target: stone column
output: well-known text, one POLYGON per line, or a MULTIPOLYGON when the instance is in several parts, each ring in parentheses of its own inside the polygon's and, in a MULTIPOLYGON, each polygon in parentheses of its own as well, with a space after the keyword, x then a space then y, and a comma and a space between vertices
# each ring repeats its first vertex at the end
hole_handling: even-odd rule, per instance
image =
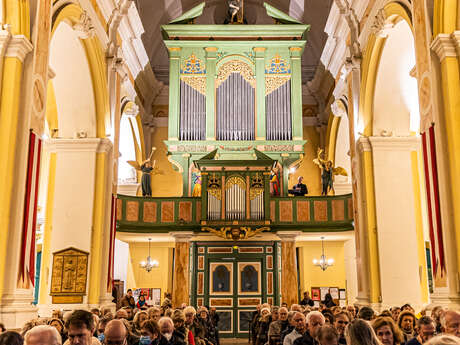
POLYGON ((190 240, 193 235, 193 232, 170 232, 169 234, 175 238, 174 270, 172 300, 173 307, 178 307, 183 303, 190 304, 190 288, 189 290, 190 282, 189 257, 190 253, 190 240))
POLYGON ((380 273, 381 299, 381 307, 384 308, 402 304, 406 301, 410 300, 415 309, 421 308, 423 303, 422 299, 420 267, 426 263, 419 261, 418 251, 416 201, 414 194, 414 186, 418 186, 418 181, 414 181, 414 173, 412 167, 412 152, 416 152, 420 145, 420 138, 412 137, 369 137, 369 141, 372 148, 376 213, 376 227, 380 273), (403 261, 397 253, 403 253, 403 261))
POLYGON ((295 241, 300 232, 294 231, 285 231, 281 232, 277 232, 278 237, 280 237, 281 241, 281 290, 282 302, 286 302, 289 306, 299 302, 298 289, 297 269, 296 252, 295 241))
POLYGON ((256 119, 257 126, 256 131, 256 140, 265 140, 266 136, 266 121, 265 98, 265 55, 266 47, 257 47, 253 49, 255 54, 256 84, 257 82, 256 93, 257 110, 256 119))
MULTIPOLYGON (((24 322, 36 316, 37 308, 30 304, 33 300, 33 286, 27 281, 25 287, 18 278, 22 239, 22 225, 24 213, 24 202, 26 178, 27 156, 30 124, 29 113, 24 110, 29 101, 27 95, 32 89, 32 83, 31 58, 25 58, 34 49, 25 32, 21 32, 21 28, 14 23, 5 23, 12 26, 0 27, 0 160, 1 164, 0 175, 1 186, 0 201, 0 322, 4 323, 7 328, 20 328, 24 322)), ((17 15, 29 15, 24 7, 23 12, 18 9, 17 15)), ((16 4, 11 3, 12 12, 16 13, 16 4)))
POLYGON ((356 251, 355 240, 354 238, 344 242, 344 254, 345 268, 347 296, 347 301, 349 305, 355 303, 358 294, 356 260, 356 251))
POLYGON ((45 316, 50 315, 52 310, 63 308, 67 309, 87 307, 109 304, 111 300, 108 295, 107 286, 107 274, 109 239, 112 168, 112 144, 108 139, 92 138, 82 139, 51 139, 45 147, 45 151, 51 155, 50 174, 48 185, 44 239, 43 241, 39 307, 40 315, 45 316), (88 260, 86 291, 82 304, 53 304, 50 289, 52 277, 53 252, 72 247, 89 253, 88 260))
POLYGON ((168 140, 179 140, 179 135, 180 101, 180 55, 181 47, 169 47, 170 63, 170 70, 169 97, 169 101, 168 140))
POLYGON ((216 140, 215 127, 215 85, 216 67, 217 47, 205 47, 206 55, 206 140, 216 140))

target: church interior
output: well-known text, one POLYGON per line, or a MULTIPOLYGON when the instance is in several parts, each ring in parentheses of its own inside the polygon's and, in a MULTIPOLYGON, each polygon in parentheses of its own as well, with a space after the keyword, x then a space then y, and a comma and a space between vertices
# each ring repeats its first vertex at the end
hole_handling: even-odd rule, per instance
POLYGON ((105 308, 115 313, 130 289, 137 303, 143 295, 147 305, 215 309, 221 338, 246 338, 251 335, 253 313, 264 304, 274 307, 297 305, 308 291, 314 308, 321 308, 328 293, 338 308, 370 306, 376 313, 409 304, 416 315, 429 315, 436 306, 460 311, 460 199, 460 97, 460 0, 0 0, 0 283, 0 321, 7 329, 20 330, 27 321, 80 309, 105 308))

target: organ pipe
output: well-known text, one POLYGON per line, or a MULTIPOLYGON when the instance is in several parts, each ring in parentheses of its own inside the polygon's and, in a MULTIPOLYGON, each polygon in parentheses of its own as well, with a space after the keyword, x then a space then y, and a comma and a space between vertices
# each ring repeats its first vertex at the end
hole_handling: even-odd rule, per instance
POLYGON ((291 106, 291 94, 290 81, 288 81, 265 97, 266 107, 266 136, 267 140, 292 140, 292 129, 291 106))
POLYGON ((206 128, 205 124, 206 112, 206 96, 199 92, 182 80, 181 79, 180 90, 180 127, 179 125, 180 140, 205 140, 205 132, 206 128))

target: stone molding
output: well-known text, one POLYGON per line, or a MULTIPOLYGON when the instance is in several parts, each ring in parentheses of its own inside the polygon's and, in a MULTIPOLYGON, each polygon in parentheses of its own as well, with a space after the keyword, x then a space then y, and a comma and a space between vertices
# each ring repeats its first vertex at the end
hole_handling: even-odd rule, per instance
POLYGON ((18 58, 22 63, 26 56, 33 50, 33 46, 31 42, 23 35, 11 35, 11 34, 8 28, 0 31, 0 58, 3 51, 5 57, 11 57, 18 58))
POLYGON ((373 152, 378 151, 417 151, 420 147, 420 137, 413 136, 401 137, 383 137, 373 136, 368 138, 371 147, 373 152))
POLYGON ((347 117, 347 110, 344 101, 341 99, 336 99, 331 105, 331 110, 334 116, 339 117, 347 117))
POLYGON ((80 139, 50 139, 45 142, 45 151, 54 153, 65 152, 94 152, 99 153, 104 152, 108 152, 112 149, 113 145, 109 139, 105 138, 84 138, 80 139))
POLYGON ((169 235, 175 239, 175 242, 189 242, 194 235, 193 231, 172 231, 174 232, 169 232, 169 235))
POLYGON ((456 41, 455 32, 453 35, 445 34, 438 34, 433 41, 431 45, 431 49, 436 53, 439 58, 441 62, 447 57, 457 57, 456 42, 458 47, 458 41, 456 41))
POLYGON ((288 242, 290 241, 295 242, 298 236, 299 236, 303 233, 300 231, 280 231, 276 232, 276 234, 281 240, 283 242, 288 242))
POLYGON ((357 143, 357 148, 360 153, 365 152, 369 152, 371 151, 371 147, 368 136, 367 138, 362 136, 358 138, 357 143))

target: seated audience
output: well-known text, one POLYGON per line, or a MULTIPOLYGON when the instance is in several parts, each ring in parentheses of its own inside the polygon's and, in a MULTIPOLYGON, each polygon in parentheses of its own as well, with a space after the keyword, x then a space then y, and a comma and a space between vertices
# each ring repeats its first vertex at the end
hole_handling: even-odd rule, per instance
POLYGON ((458 337, 460 337, 460 313, 456 311, 448 310, 441 314, 440 321, 441 325, 441 329, 443 333, 452 335, 458 337))
POLYGON ((339 344, 346 345, 345 333, 345 329, 350 322, 350 317, 348 313, 344 311, 342 311, 335 315, 335 319, 334 326, 338 333, 338 340, 339 344))
POLYGON ((48 320, 48 325, 49 325, 56 328, 56 329, 59 333, 61 337, 62 342, 64 342, 67 340, 67 336, 65 332, 64 324, 63 323, 60 319, 53 318, 48 320))
POLYGON ((362 319, 367 321, 371 321, 374 319, 375 315, 374 311, 372 308, 365 306, 359 310, 357 318, 362 319))
POLYGON ((152 320, 147 320, 142 324, 141 329, 141 336, 139 340, 139 345, 152 345, 157 344, 159 339, 160 339, 161 334, 160 333, 160 329, 157 322, 152 320))
POLYGON ((132 330, 134 334, 139 335, 140 335, 141 326, 144 321, 148 320, 148 313, 145 311, 140 311, 136 313, 133 320, 133 325, 132 330))
POLYGON ((325 318, 323 314, 318 311, 313 311, 308 313, 306 317, 306 323, 307 331, 303 335, 303 336, 299 338, 294 341, 294 345, 318 345, 318 332, 321 327, 325 325, 325 318))
POLYGON ((283 345, 290 345, 294 344, 295 341, 303 336, 306 332, 306 327, 307 327, 305 315, 300 312, 295 312, 292 319, 293 321, 294 329, 290 333, 285 336, 283 343, 283 345))
POLYGON ((161 316, 161 312, 160 308, 156 307, 151 307, 147 309, 148 316, 150 320, 158 322, 161 316))
POLYGON ((426 345, 460 345, 460 339, 456 336, 451 335, 447 334, 443 334, 434 337, 427 342, 426 345))
POLYGON ((278 312, 279 316, 279 319, 272 322, 269 327, 268 334, 268 339, 269 345, 278 345, 282 344, 281 341, 281 333, 289 326, 288 315, 288 309, 284 307, 280 307, 278 312))
POLYGON ((159 345, 185 345, 185 342, 180 338, 175 335, 174 334, 174 325, 172 319, 169 317, 161 317, 158 323, 160 329, 161 337, 159 343, 159 345))
POLYGON ((127 343, 127 339, 128 333, 126 328, 122 320, 116 319, 108 322, 105 328, 104 335, 105 341, 104 339, 104 344, 118 344, 123 345, 127 343))
POLYGON ((136 308, 135 307, 135 302, 132 291, 131 289, 128 289, 126 295, 121 299, 120 304, 121 307, 128 307, 132 309, 136 308))

